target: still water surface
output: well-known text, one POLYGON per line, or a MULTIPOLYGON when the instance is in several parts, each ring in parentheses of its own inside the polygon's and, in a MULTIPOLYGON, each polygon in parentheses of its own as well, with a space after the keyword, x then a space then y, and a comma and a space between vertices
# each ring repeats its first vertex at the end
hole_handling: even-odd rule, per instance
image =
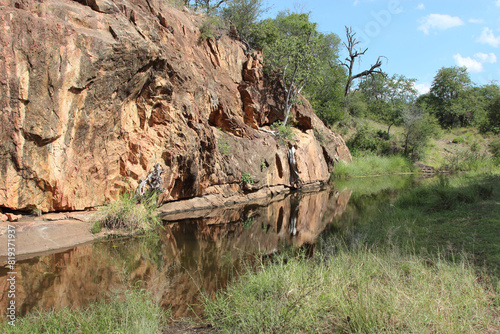
MULTIPOLYGON (((316 241, 326 234, 342 233, 344 227, 356 225, 361 219, 369 219, 371 210, 375 210, 384 202, 393 200, 399 192, 413 185, 415 181, 410 177, 390 177, 364 180, 341 184, 312 192, 298 192, 276 198, 267 203, 247 205, 235 208, 209 211, 168 217, 158 236, 100 241, 55 254, 41 256, 17 262, 16 302, 18 315, 24 315, 37 309, 47 310, 65 307, 77 308, 106 297, 111 292, 134 285, 144 287, 152 293, 154 299, 172 310, 174 317, 192 316, 201 312, 199 301, 200 291, 213 293, 222 288, 242 270, 242 261, 250 259, 257 254, 269 255, 288 247, 303 248, 313 253, 316 241)), ((6 309, 7 296, 6 267, 0 267, 0 309, 6 309)))

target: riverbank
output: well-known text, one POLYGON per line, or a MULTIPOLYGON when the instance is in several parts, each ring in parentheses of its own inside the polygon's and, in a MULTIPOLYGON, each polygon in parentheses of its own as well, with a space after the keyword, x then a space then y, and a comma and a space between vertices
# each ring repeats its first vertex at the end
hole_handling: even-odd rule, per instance
POLYGON ((330 245, 312 259, 308 259, 302 254, 292 258, 282 257, 275 258, 273 263, 261 263, 256 272, 249 270, 225 291, 220 291, 214 300, 206 297, 205 304, 207 321, 224 333, 365 333, 398 332, 423 333, 429 332, 446 333, 492 333, 500 330, 498 307, 498 291, 478 281, 473 269, 463 262, 451 263, 442 259, 423 257, 393 249, 385 250, 368 249, 363 246, 349 249, 330 245))
POLYGON ((314 259, 309 259, 303 254, 285 254, 268 262, 259 262, 256 271, 249 270, 225 291, 220 291, 215 299, 205 298, 206 320, 221 331, 231 333, 278 332, 392 332, 488 333, 500 331, 500 260, 500 178, 496 175, 485 177, 462 177, 450 180, 443 178, 428 181, 382 207, 369 211, 371 218, 353 225, 345 225, 341 233, 324 239, 319 243, 314 259))
MULTIPOLYGON (((434 322, 432 327, 443 332, 497 331, 498 307, 498 280, 491 271, 498 242, 499 192, 499 176, 477 178, 418 180, 411 178, 390 182, 389 177, 374 178, 378 185, 368 184, 368 178, 341 181, 334 190, 319 194, 312 193, 303 204, 296 203, 303 197, 298 192, 286 197, 286 203, 274 202, 262 207, 256 205, 234 206, 234 210, 192 211, 194 221, 188 221, 189 212, 173 214, 170 218, 181 223, 168 223, 156 238, 131 238, 99 243, 73 254, 64 254, 64 263, 54 259, 40 259, 40 270, 56 277, 69 277, 78 271, 77 279, 101 276, 119 278, 113 269, 126 268, 124 275, 132 286, 139 280, 144 287, 155 294, 150 300, 158 301, 170 292, 176 301, 164 302, 178 319, 179 294, 169 277, 176 278, 184 292, 190 283, 189 295, 193 297, 182 304, 196 308, 200 317, 204 310, 195 296, 201 292, 213 297, 215 285, 223 289, 228 281, 228 290, 219 290, 226 306, 231 302, 228 298, 236 293, 225 294, 243 281, 252 281, 246 276, 236 279, 242 273, 260 275, 264 272, 275 272, 276 277, 266 276, 258 278, 245 296, 254 298, 252 307, 260 308, 259 303, 274 299, 284 311, 281 317, 294 323, 297 309, 304 310, 306 316, 318 313, 310 309, 320 306, 319 313, 324 315, 323 319, 305 318, 303 326, 318 324, 325 319, 333 319, 324 331, 334 330, 332 325, 358 326, 367 316, 384 319, 384 309, 395 310, 385 298, 394 282, 402 308, 410 309, 429 302, 426 298, 439 292, 440 313, 463 319, 478 312, 480 317, 471 322, 477 326, 471 329, 461 320, 449 328, 434 314, 423 313, 434 322), (354 298, 366 290, 374 290, 374 296, 363 295, 363 302, 374 309, 363 316, 353 307, 355 317, 346 313, 351 320, 325 302, 334 297, 315 291, 330 291, 331 287, 322 284, 344 284, 353 305, 357 302, 354 298), (250 257, 252 272, 236 264, 242 252, 250 257), (331 275, 330 267, 346 274, 345 281, 331 275), (335 238, 309 238, 324 230, 328 225, 326 234, 335 238), (338 197, 324 210, 310 211, 317 208, 334 197, 338 197), (354 211, 365 211, 361 222, 353 215, 354 211), (468 287, 463 299, 456 297, 462 287, 468 287), (465 306, 464 310, 447 309, 449 304, 465 306), (475 251, 472 257, 461 257, 461 251, 475 251), (469 304, 470 299, 487 301, 476 306, 469 304), (288 290, 278 284, 291 284, 288 290), (347 268, 338 267, 343 263, 350 264, 347 268), (290 247, 278 247, 286 242, 290 247), (208 269, 215 267, 217 275, 208 269), (435 291, 440 285, 444 291, 435 291), (429 291, 423 297, 420 291, 429 291), (310 297, 304 294, 312 290, 310 297), (335 263, 337 256, 342 262, 335 263), (291 225, 296 216, 296 225, 291 225)), ((174 321, 173 326, 161 327, 165 333, 223 331, 225 319, 210 320, 209 306, 205 306, 205 315, 190 322, 174 321)), ((427 327, 418 329, 420 319, 411 314, 396 313, 386 325, 393 330, 423 332, 427 327), (399 322, 401 327, 389 327, 399 322)), ((112 280, 94 281, 89 287, 95 288, 115 285, 112 280)), ((29 263, 20 264, 19 269, 26 268, 32 268, 29 263)), ((378 331, 380 323, 373 322, 373 331, 378 331)), ((31 319, 42 323, 48 321, 41 317, 31 319)), ((225 317, 232 317, 231 313, 218 313, 225 317)), ((53 286, 54 290, 61 291, 62 286, 53 286)))
MULTIPOLYGON (((43 214, 39 216, 31 215, 22 215, 17 222, 0 222, 0 244, 7 244, 9 225, 15 224, 17 241, 16 248, 16 259, 21 260, 42 255, 60 252, 84 244, 92 242, 108 235, 125 235, 130 233, 117 230, 104 230, 97 233, 92 233, 92 229, 98 208, 93 208, 93 210, 66 212, 62 212, 43 214)), ((240 193, 233 196, 223 197, 219 195, 210 195, 166 203, 155 210, 154 214, 164 220, 177 220, 213 216, 226 210, 231 210, 248 204, 263 205, 270 202, 282 200, 292 190, 283 186, 262 188, 254 192, 240 193)), ((320 182, 304 185, 300 192, 306 193, 316 191, 327 185, 320 182)), ((5 264, 7 260, 7 248, 0 248, 0 264, 5 264)))

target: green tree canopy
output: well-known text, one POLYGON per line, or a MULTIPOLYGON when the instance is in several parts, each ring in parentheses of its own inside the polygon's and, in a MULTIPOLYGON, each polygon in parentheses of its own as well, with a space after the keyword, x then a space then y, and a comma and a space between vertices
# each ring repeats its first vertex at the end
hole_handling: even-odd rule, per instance
POLYGON ((233 25, 238 34, 238 38, 245 44, 248 50, 251 48, 250 41, 254 27, 260 16, 266 12, 269 8, 264 7, 263 0, 228 0, 222 8, 222 17, 233 25))
POLYGON ((434 114, 438 119, 442 127, 447 127, 466 126, 471 124, 474 116, 473 104, 470 103, 472 82, 466 68, 454 66, 455 67, 444 67, 440 69, 434 78, 431 88, 429 101, 430 112, 434 114))
POLYGON ((309 14, 299 13, 282 12, 274 19, 263 20, 257 24, 252 37, 252 41, 262 48, 264 53, 265 66, 271 74, 279 77, 283 85, 285 95, 284 118, 284 125, 288 120, 291 108, 298 100, 298 96, 307 85, 317 84, 321 75, 325 75, 327 68, 322 65, 322 60, 335 53, 338 45, 333 35, 323 35, 316 30, 316 23, 309 22, 309 14))
POLYGON ((416 80, 407 78, 405 76, 395 74, 390 77, 379 74, 367 77, 359 85, 359 89, 365 96, 368 106, 369 115, 375 119, 383 122, 388 125, 388 134, 392 125, 400 125, 403 121, 403 113, 412 107, 417 98, 417 91, 414 86, 416 80))

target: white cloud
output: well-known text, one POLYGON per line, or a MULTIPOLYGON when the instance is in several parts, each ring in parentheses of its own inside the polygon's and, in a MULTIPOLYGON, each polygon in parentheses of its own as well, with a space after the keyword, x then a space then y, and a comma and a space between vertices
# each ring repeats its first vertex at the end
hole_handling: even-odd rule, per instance
POLYGON ((419 84, 414 84, 414 88, 417 90, 420 95, 429 93, 431 86, 431 84, 427 83, 421 83, 419 84))
POLYGON ((490 45, 494 47, 498 47, 500 44, 500 36, 495 36, 493 30, 487 27, 485 27, 482 31, 480 36, 477 41, 481 43, 490 45))
POLYGON ((493 53, 485 54, 487 53, 476 53, 473 58, 469 57, 463 57, 459 54, 455 54, 453 57, 455 61, 458 66, 465 66, 469 72, 474 73, 478 73, 484 71, 483 64, 486 63, 492 63, 492 64, 497 62, 497 56, 493 53))
POLYGON ((483 66, 481 62, 470 57, 463 57, 459 54, 455 54, 453 57, 455 61, 458 66, 465 66, 469 72, 474 73, 482 72, 484 70, 483 66))
POLYGON ((437 14, 431 14, 422 18, 418 21, 421 25, 417 29, 422 31, 426 34, 430 34, 429 33, 431 29, 442 30, 448 29, 454 27, 463 25, 465 23, 458 17, 453 17, 449 15, 437 14))
POLYGON ((497 6, 499 6, 500 8, 500 0, 496 0, 496 2, 495 2, 497 6))
POLYGON ((482 63, 492 63, 492 64, 497 62, 497 58, 495 54, 493 53, 485 54, 487 53, 476 53, 474 56, 476 59, 482 63))
POLYGON ((415 8, 419 10, 424 10, 425 9, 425 5, 422 3, 421 3, 415 8))
POLYGON ((471 18, 467 21, 470 23, 481 24, 485 23, 484 19, 481 19, 471 18))

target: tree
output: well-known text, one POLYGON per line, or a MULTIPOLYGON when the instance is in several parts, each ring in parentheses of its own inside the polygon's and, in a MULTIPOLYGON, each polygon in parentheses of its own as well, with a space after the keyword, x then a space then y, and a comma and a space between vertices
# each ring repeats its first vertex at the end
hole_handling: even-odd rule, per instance
POLYGON ((326 35, 319 34, 319 45, 317 71, 317 79, 309 83, 304 89, 304 94, 308 99, 319 118, 326 124, 333 124, 338 121, 342 120, 345 114, 341 107, 343 102, 344 92, 344 85, 346 76, 344 68, 338 62, 339 47, 341 40, 336 34, 331 33, 326 35))
POLYGON ((355 49, 359 42, 355 37, 356 33, 352 32, 352 28, 345 26, 346 32, 347 43, 344 42, 343 44, 346 48, 349 54, 345 59, 346 62, 341 62, 341 65, 345 66, 348 72, 347 76, 347 80, 345 86, 344 96, 346 97, 349 95, 351 87, 353 80, 367 76, 372 76, 376 74, 383 74, 381 67, 382 63, 380 55, 375 62, 369 69, 353 75, 353 70, 356 59, 361 56, 365 54, 368 49, 367 48, 361 51, 355 49))
POLYGON ((405 110, 403 114, 403 123, 405 128, 404 135, 404 154, 411 158, 412 160, 416 160, 420 158, 424 148, 430 137, 436 133, 436 128, 435 121, 427 114, 418 108, 415 107, 410 109, 405 110))
POLYGON ((500 133, 500 88, 497 84, 492 82, 492 83, 482 86, 477 89, 479 93, 483 99, 483 105, 484 111, 479 116, 475 115, 475 122, 479 127, 482 132, 492 131, 492 132, 497 134, 500 133))
POLYGON ((472 105, 468 104, 470 96, 471 80, 467 71, 466 67, 444 67, 440 69, 434 78, 430 91, 430 95, 431 99, 429 99, 430 112, 434 114, 438 119, 442 127, 466 126, 472 124, 473 114, 472 105))
POLYGON ((251 46, 249 40, 252 34, 252 30, 256 23, 258 18, 269 9, 263 6, 263 0, 231 0, 226 3, 222 10, 222 17, 233 25, 238 34, 238 38, 246 45, 247 52, 251 46))
POLYGON ((489 130, 499 135, 500 131, 500 96, 497 96, 490 104, 487 109, 488 115, 488 119, 489 123, 488 126, 488 130, 489 130))
POLYGON ((220 8, 222 4, 226 2, 228 0, 214 0, 216 1, 208 0, 201 0, 189 1, 185 0, 186 4, 192 3, 192 4, 196 9, 200 8, 204 10, 209 13, 220 8))
POLYGON ((367 101, 369 114, 375 119, 388 124, 388 128, 387 133, 389 134, 392 125, 399 125, 403 123, 403 113, 412 107, 417 98, 417 91, 414 87, 415 79, 411 79, 407 78, 403 75, 394 74, 391 78, 381 74, 377 74, 372 76, 368 77, 359 84, 359 89, 364 95, 367 101))
POLYGON ((298 102, 298 97, 305 86, 317 80, 318 76, 318 55, 322 52, 321 43, 321 36, 316 29, 316 24, 309 21, 309 14, 302 14, 282 12, 274 20, 268 19, 259 24, 254 40, 262 45, 265 57, 265 65, 268 70, 279 78, 283 86, 285 96, 284 111, 284 118, 283 125, 287 124, 292 106, 298 102))

